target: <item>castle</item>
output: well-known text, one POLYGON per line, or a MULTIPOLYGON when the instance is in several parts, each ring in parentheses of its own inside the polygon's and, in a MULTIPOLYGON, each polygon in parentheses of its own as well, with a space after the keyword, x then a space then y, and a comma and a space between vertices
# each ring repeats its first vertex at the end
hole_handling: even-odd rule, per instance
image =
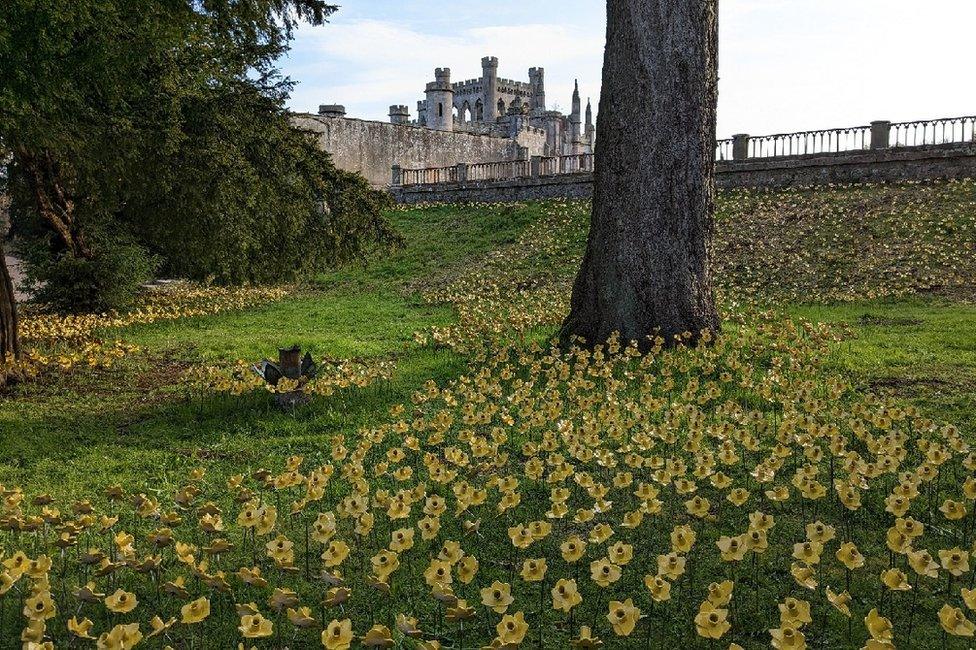
POLYGON ((545 147, 542 155, 556 156, 592 153, 595 140, 595 132, 591 103, 587 103, 584 126, 578 82, 573 93, 571 114, 567 116, 558 111, 547 110, 544 68, 529 68, 529 82, 498 78, 498 58, 485 56, 482 60, 482 78, 452 83, 450 68, 436 68, 434 80, 426 85, 425 99, 417 102, 417 120, 411 121, 408 106, 396 105, 390 107, 390 121, 395 124, 410 124, 440 131, 452 131, 519 139, 520 133, 531 132, 545 136, 545 147))

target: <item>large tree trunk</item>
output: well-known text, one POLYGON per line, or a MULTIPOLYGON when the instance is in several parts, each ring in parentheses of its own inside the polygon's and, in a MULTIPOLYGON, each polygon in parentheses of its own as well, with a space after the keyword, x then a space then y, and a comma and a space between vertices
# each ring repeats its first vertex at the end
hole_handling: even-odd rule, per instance
POLYGON ((694 342, 702 330, 716 330, 718 323, 709 272, 710 242, 713 229, 715 124, 717 96, 718 0, 608 0, 607 38, 597 130, 593 207, 587 249, 572 294, 571 312, 562 328, 563 344, 582 336, 590 346, 606 341, 615 331, 626 341, 636 340, 645 350, 656 333, 673 343, 674 337, 690 331, 694 342))
POLYGON ((19 357, 20 353, 18 334, 18 321, 16 300, 11 276, 6 264, 2 237, 4 229, 0 223, 0 385, 4 384, 4 375, 2 368, 6 359, 11 356, 15 358, 19 357))

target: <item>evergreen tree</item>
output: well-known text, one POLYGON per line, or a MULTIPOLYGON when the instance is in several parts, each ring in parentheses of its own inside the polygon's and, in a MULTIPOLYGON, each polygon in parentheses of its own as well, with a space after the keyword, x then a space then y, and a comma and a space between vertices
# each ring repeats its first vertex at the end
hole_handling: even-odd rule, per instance
POLYGON ((293 128, 284 105, 293 84, 276 67, 300 21, 320 26, 337 8, 321 0, 8 0, 0 6, 0 138, 13 153, 11 171, 15 227, 28 237, 24 252, 31 276, 48 284, 42 297, 76 310, 112 307, 130 297, 132 286, 148 274, 157 260, 166 272, 227 282, 277 281, 356 255, 372 241, 393 237, 380 215, 384 200, 360 178, 337 170, 310 137, 293 128))

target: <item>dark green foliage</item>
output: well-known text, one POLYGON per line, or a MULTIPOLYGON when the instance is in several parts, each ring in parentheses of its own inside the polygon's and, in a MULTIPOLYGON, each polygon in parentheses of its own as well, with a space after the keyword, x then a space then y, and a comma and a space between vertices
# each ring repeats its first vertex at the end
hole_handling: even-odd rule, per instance
POLYGON ((163 274, 233 283, 289 280, 357 255, 369 242, 392 237, 380 213, 388 204, 388 195, 372 190, 361 176, 336 170, 327 154, 319 150, 311 136, 292 127, 269 99, 244 83, 187 99, 182 105, 190 131, 171 153, 154 156, 147 151, 150 184, 127 205, 123 217, 136 236, 165 260, 163 274))
POLYGON ((38 243, 29 261, 29 274, 49 285, 42 296, 62 305, 117 305, 150 267, 140 248, 160 259, 163 274, 230 283, 284 281, 356 256, 371 243, 396 239, 379 213, 387 201, 360 178, 338 171, 309 136, 292 127, 284 104, 292 85, 275 67, 299 21, 321 24, 337 8, 320 0, 10 0, 0 5, 0 144, 12 151, 15 228, 38 243), (89 289, 103 295, 89 299, 89 289), (126 286, 109 286, 125 278, 126 286))
POLYGON ((151 278, 156 261, 137 243, 120 241, 115 238, 108 238, 95 244, 92 257, 88 258, 65 255, 51 256, 47 250, 26 248, 27 281, 35 301, 65 313, 82 313, 103 312, 125 308, 132 303, 141 285, 151 278))

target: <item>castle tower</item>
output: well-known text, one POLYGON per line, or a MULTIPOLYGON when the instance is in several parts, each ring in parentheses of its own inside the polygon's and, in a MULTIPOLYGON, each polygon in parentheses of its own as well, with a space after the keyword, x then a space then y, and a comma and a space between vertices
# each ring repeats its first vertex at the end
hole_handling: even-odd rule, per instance
POLYGON ((595 127, 593 121, 593 116, 591 103, 589 97, 588 100, 586 109, 585 128, 585 142, 589 145, 591 152, 595 145, 595 127))
POLYGON ((405 105, 392 105, 389 112, 390 122, 393 124, 409 124, 409 108, 405 105))
POLYGON ((482 62, 483 75, 482 79, 484 112, 484 121, 490 123, 494 123, 499 116, 497 110, 498 62, 497 57, 483 57, 482 62))
POLYGON ((533 116, 541 116, 546 110, 546 101, 544 77, 544 68, 536 68, 534 67, 529 69, 529 74, 531 94, 530 99, 530 111, 533 116))
POLYGON ((451 68, 436 68, 435 73, 435 81, 427 84, 426 89, 426 125, 432 129, 446 131, 453 131, 454 126, 453 117, 453 88, 451 84, 451 68))

